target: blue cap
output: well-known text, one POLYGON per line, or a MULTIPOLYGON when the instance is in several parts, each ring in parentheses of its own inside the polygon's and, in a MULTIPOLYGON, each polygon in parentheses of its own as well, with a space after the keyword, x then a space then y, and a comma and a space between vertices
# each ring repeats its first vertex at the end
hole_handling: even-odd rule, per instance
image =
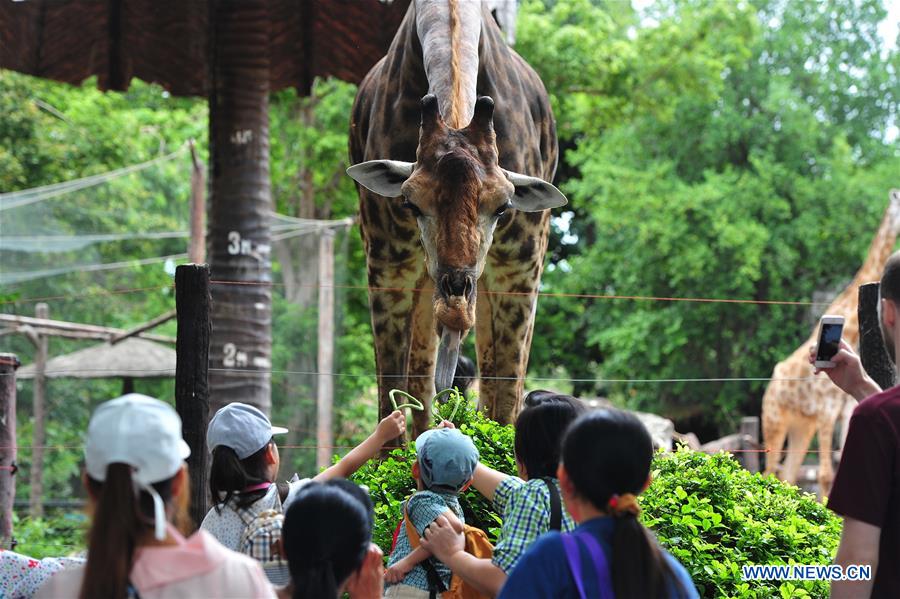
POLYGON ((456 429, 442 428, 429 430, 421 434, 416 441, 416 449, 421 479, 425 487, 430 490, 457 493, 472 477, 479 460, 479 453, 471 439, 456 429))
POLYGON ((274 435, 289 432, 283 427, 274 427, 264 413, 254 406, 238 402, 234 402, 219 409, 209 421, 207 431, 207 444, 210 452, 220 445, 232 448, 236 453, 238 458, 242 460, 252 455, 267 445, 274 435))

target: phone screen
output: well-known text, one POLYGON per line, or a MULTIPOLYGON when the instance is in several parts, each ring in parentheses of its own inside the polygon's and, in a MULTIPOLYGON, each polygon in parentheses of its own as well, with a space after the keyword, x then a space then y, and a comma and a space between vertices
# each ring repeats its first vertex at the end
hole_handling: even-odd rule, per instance
POLYGON ((843 325, 835 323, 823 323, 816 358, 817 361, 830 361, 839 351, 843 325))

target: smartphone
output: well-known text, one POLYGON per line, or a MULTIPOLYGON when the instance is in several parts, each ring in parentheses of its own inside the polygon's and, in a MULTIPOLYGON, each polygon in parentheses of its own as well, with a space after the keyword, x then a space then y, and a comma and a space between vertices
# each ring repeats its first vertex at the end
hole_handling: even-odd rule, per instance
POLYGON ((839 352, 845 317, 832 315, 823 315, 820 321, 820 328, 814 365, 818 368, 832 368, 836 364, 830 360, 839 352))

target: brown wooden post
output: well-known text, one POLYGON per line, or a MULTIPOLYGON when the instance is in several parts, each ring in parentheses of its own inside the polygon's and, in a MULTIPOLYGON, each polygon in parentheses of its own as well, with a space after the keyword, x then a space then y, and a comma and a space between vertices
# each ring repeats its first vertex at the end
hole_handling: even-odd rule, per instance
POLYGON ((268 118, 270 69, 268 48, 271 37, 271 18, 266 0, 210 0, 211 78, 209 103, 210 193, 208 256, 213 284, 210 389, 212 410, 234 401, 240 401, 255 405, 268 414, 270 408, 271 332, 271 220, 272 204, 269 170, 269 141, 268 118))
POLYGON ((206 260, 206 245, 205 228, 206 224, 205 179, 204 164, 199 160, 194 141, 192 138, 189 143, 192 160, 190 216, 190 239, 188 253, 189 261, 196 264, 203 264, 206 260))
POLYGON ((208 508, 208 453, 206 441, 206 432, 209 415, 209 395, 208 378, 209 342, 211 329, 210 310, 209 269, 207 265, 188 264, 177 266, 175 275, 177 322, 175 397, 176 409, 182 419, 183 437, 192 451, 188 461, 191 489, 191 516, 196 526, 201 522, 208 508))
POLYGON ((16 380, 15 371, 21 365, 16 354, 0 353, 0 549, 14 549, 13 536, 13 508, 15 496, 15 481, 17 452, 16 439, 16 380))
POLYGON ((859 352, 863 366, 871 378, 883 389, 887 389, 893 386, 895 382, 895 368, 885 347, 878 315, 879 294, 880 282, 862 284, 859 289, 858 318, 859 322, 860 342, 859 352))
POLYGON ((317 369, 318 373, 317 394, 317 467, 321 468, 330 464, 333 453, 332 417, 333 413, 333 381, 334 325, 334 232, 329 229, 323 229, 320 234, 319 255, 318 348, 317 369))
MULTIPOLYGON (((33 423, 32 450, 29 476, 30 488, 29 513, 33 518, 43 517, 43 474, 44 446, 46 442, 45 423, 45 402, 46 380, 45 371, 47 359, 49 335, 43 334, 38 334, 35 340, 36 350, 34 363, 35 367, 33 382, 33 423)), ((45 319, 49 317, 48 305, 44 303, 37 303, 35 310, 36 318, 45 319)))
POLYGON ((741 444, 741 461, 746 469, 752 473, 759 472, 759 455, 758 450, 760 447, 759 439, 760 435, 760 421, 758 417, 743 417, 740 424, 741 444))

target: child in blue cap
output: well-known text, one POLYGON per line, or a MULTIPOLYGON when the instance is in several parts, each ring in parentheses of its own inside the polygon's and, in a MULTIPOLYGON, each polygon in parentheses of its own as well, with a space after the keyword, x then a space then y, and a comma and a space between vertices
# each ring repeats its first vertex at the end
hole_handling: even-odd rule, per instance
POLYGON ((418 545, 419 538, 410 539, 407 528, 414 528, 414 536, 421 537, 430 524, 442 515, 453 521, 464 522, 464 515, 457 496, 470 485, 479 459, 479 454, 471 439, 456 429, 440 428, 427 431, 416 440, 417 461, 412 468, 412 473, 417 482, 417 491, 406 503, 404 508, 408 525, 401 526, 395 547, 390 557, 385 578, 389 585, 385 593, 385 598, 428 598, 440 584, 445 589, 449 588, 452 574, 447 566, 433 558, 429 552, 418 545))

